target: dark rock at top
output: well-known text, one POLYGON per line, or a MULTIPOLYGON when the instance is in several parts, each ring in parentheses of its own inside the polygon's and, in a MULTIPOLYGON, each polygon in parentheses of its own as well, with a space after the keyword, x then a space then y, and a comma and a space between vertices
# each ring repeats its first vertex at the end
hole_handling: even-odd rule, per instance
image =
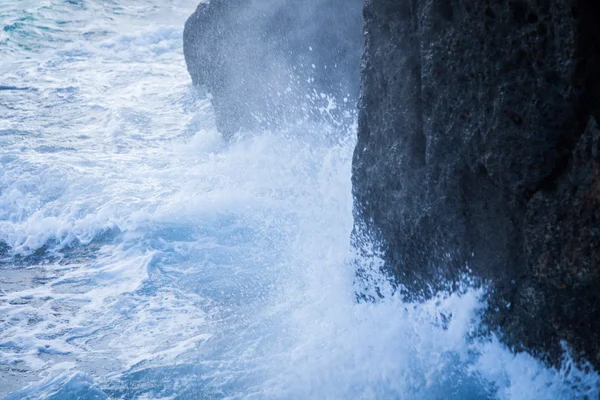
POLYGON ((457 281, 468 271, 491 286, 486 322, 515 350, 526 349, 551 362, 558 362, 562 353, 560 342, 565 341, 575 356, 582 355, 600 368, 600 134, 595 121, 600 121, 600 3, 592 0, 368 0, 364 9, 366 46, 363 58, 358 140, 353 163, 356 226, 354 237, 359 245, 364 235, 379 240, 387 268, 406 296, 423 299, 457 281))
POLYGON ((184 52, 188 69, 194 83, 206 86, 212 97, 218 127, 224 134, 230 134, 241 128, 269 128, 307 118, 327 119, 333 122, 340 122, 353 117, 347 113, 354 110, 358 95, 359 65, 362 48, 362 0, 213 0, 209 3, 202 3, 186 23, 184 33, 184 52), (336 104, 336 110, 329 107, 331 98, 336 104))

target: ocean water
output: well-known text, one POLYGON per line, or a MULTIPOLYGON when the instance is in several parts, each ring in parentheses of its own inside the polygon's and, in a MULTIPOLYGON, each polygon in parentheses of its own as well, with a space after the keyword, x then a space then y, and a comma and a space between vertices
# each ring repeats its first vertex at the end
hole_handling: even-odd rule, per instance
POLYGON ((560 369, 546 368, 526 353, 513 354, 493 337, 475 338, 482 293, 479 288, 444 294, 424 304, 409 304, 394 296, 377 270, 377 255, 362 260, 349 245, 352 226, 351 163, 356 127, 303 122, 278 131, 242 132, 227 144, 216 130, 209 99, 191 86, 182 55, 182 27, 198 0, 17 0, 0 2, 0 399, 598 399, 599 375, 566 361, 560 369), (371 278, 387 295, 376 303, 356 303, 355 269, 375 265, 371 278))

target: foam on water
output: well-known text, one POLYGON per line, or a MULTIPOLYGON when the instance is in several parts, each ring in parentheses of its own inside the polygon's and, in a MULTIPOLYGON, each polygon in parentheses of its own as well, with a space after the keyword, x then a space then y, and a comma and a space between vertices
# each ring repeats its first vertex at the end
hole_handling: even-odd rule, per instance
POLYGON ((479 338, 471 334, 477 329, 482 290, 465 288, 462 293, 444 294, 423 304, 409 304, 394 296, 376 267, 371 277, 387 295, 375 303, 356 303, 355 267, 377 265, 377 256, 358 260, 349 243, 352 226, 351 163, 356 128, 303 123, 278 132, 244 132, 226 145, 215 129, 209 101, 190 87, 181 52, 181 30, 186 16, 195 8, 195 0, 178 0, 167 5, 151 0, 122 5, 117 2, 63 2, 59 0, 0 6, 5 28, 0 39, 0 57, 11 56, 0 68, 0 84, 29 90, 0 92, 0 239, 12 246, 0 263, 0 394, 9 399, 199 398, 262 399, 350 398, 447 399, 562 399, 598 397, 598 375, 567 363, 560 371, 543 366, 527 354, 514 355, 493 337, 479 338))

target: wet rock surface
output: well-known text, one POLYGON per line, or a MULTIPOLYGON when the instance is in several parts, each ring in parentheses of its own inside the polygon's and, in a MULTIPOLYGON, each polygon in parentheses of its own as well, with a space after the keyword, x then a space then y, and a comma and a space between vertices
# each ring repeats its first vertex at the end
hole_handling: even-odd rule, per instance
POLYGON ((300 117, 325 119, 331 122, 343 123, 345 118, 352 118, 348 111, 353 111, 358 97, 359 63, 362 46, 362 0, 350 0, 343 2, 332 0, 277 0, 255 1, 213 0, 209 3, 201 3, 186 23, 184 33, 184 51, 188 70, 195 84, 205 86, 211 94, 219 130, 228 135, 240 129, 271 128, 294 121, 300 117))
POLYGON ((388 271, 408 298, 425 298, 469 272, 491 286, 486 322, 515 350, 527 349, 554 363, 562 355, 561 341, 565 341, 575 356, 582 355, 600 368, 600 137, 596 122, 600 118, 600 5, 590 0, 469 1, 455 0, 368 0, 364 8, 366 45, 363 57, 358 140, 353 165, 356 224, 354 238, 358 243, 363 234, 379 239, 388 271))

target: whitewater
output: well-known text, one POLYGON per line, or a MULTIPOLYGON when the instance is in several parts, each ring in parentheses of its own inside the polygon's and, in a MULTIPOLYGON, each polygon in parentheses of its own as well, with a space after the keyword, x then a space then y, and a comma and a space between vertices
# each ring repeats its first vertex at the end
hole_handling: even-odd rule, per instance
POLYGON ((598 399, 600 377, 593 371, 575 366, 567 359, 561 368, 548 368, 526 353, 513 354, 493 336, 477 337, 483 291, 466 287, 459 293, 445 293, 423 304, 410 304, 397 297, 380 271, 376 253, 358 256, 350 244, 352 227, 351 163, 357 124, 299 123, 277 131, 242 132, 226 142, 216 130, 209 95, 191 86, 182 54, 183 23, 196 6, 198 0, 84 0, 0 1, 0 399, 598 399), (371 272, 368 279, 384 296, 373 302, 357 302, 357 293, 367 290, 356 278, 357 267, 371 272))

